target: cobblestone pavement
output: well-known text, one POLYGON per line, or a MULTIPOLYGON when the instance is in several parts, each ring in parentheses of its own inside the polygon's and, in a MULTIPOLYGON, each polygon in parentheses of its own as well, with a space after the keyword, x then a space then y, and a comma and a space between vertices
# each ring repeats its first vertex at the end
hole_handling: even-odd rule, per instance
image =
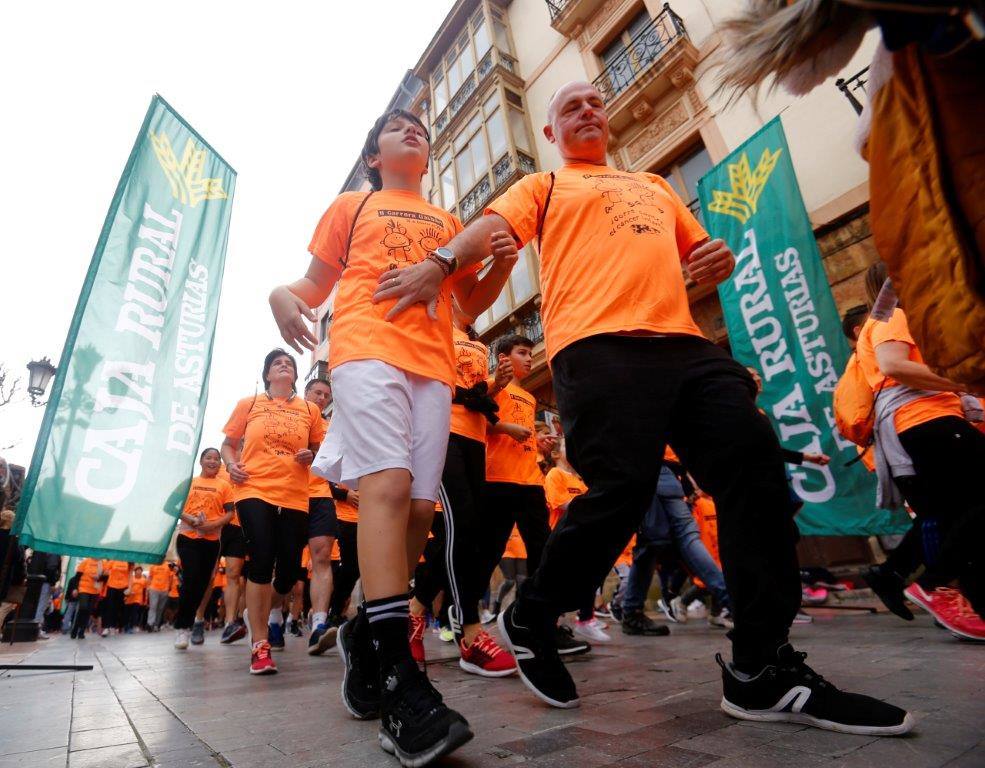
MULTIPOLYGON (((864 615, 815 610, 815 624, 794 627, 793 643, 810 653, 809 663, 840 686, 883 697, 912 710, 919 720, 914 735, 882 739, 835 734, 786 724, 752 724, 733 721, 719 711, 720 681, 713 653, 727 650, 724 634, 698 621, 674 628, 671 638, 625 637, 616 629, 613 642, 570 664, 583 699, 581 708, 563 711, 542 705, 515 679, 482 680, 459 670, 451 648, 428 636, 429 671, 448 702, 470 720, 477 737, 442 764, 449 766, 601 767, 672 768, 775 766, 851 768, 985 767, 985 647, 957 642, 922 615, 909 625, 889 615, 864 615)), ((281 672, 274 677, 249 677, 246 642, 221 647, 216 631, 209 634, 205 645, 181 653, 171 648, 172 634, 164 633, 72 641, 63 636, 43 643, 0 647, 0 663, 93 663, 93 672, 0 672, 0 768, 108 768, 228 766, 357 767, 398 766, 378 748, 375 723, 357 722, 346 715, 340 701, 341 662, 335 653, 318 658, 304 654, 305 641, 289 637, 287 650, 276 656, 281 672)))

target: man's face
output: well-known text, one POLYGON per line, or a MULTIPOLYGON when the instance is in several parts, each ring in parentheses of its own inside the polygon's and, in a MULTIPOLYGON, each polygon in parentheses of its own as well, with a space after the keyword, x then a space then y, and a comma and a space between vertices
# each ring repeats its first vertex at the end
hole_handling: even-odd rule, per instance
POLYGON ((512 364, 514 375, 517 379, 522 379, 529 374, 532 366, 532 349, 525 346, 515 346, 507 357, 512 364))
POLYGON ((317 407, 319 411, 323 411, 332 401, 332 395, 331 388, 322 382, 316 382, 307 389, 305 396, 308 401, 314 403, 317 407))
POLYGON ((556 143, 563 158, 604 159, 609 133, 608 119, 603 100, 596 88, 588 83, 573 83, 563 87, 556 94, 549 113, 550 124, 544 130, 549 141, 556 143))
POLYGON ((370 165, 378 169, 384 166, 391 171, 412 176, 423 176, 427 170, 430 149, 425 132, 419 124, 404 117, 399 116, 385 123, 378 140, 379 152, 369 160, 370 165))

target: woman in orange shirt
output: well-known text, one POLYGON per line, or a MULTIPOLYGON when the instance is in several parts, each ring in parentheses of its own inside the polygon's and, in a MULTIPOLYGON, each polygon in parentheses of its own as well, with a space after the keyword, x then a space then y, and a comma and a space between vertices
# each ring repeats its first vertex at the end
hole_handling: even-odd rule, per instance
POLYGON ((228 482, 216 476, 221 465, 219 450, 207 447, 200 456, 201 473, 192 482, 180 519, 176 548, 182 567, 182 580, 180 585, 178 610, 174 624, 176 631, 175 648, 186 649, 190 641, 194 644, 204 643, 204 622, 196 620, 196 614, 211 581, 219 555, 220 532, 232 517, 234 507, 231 488, 228 482))
POLYGON ((108 575, 105 595, 100 604, 99 610, 102 621, 102 636, 107 637, 113 631, 118 633, 123 629, 125 614, 124 600, 126 591, 130 585, 132 563, 116 560, 106 560, 103 568, 108 575))
POLYGON ((272 612, 273 590, 280 595, 275 605, 280 606, 297 581, 302 549, 308 540, 309 468, 325 433, 324 422, 318 408, 296 394, 297 368, 293 357, 283 350, 275 349, 266 356, 262 371, 265 393, 239 400, 224 430, 226 437, 222 447, 222 457, 232 480, 236 509, 246 540, 250 564, 246 590, 246 601, 252 638, 250 674, 270 674, 278 671, 270 654, 271 646, 284 647, 280 611, 272 612))
POLYGON ((75 619, 73 623, 70 635, 71 639, 84 639, 85 633, 89 626, 92 610, 101 590, 100 580, 103 575, 103 561, 93 558, 85 558, 77 565, 77 571, 80 575, 78 590, 78 606, 75 619))

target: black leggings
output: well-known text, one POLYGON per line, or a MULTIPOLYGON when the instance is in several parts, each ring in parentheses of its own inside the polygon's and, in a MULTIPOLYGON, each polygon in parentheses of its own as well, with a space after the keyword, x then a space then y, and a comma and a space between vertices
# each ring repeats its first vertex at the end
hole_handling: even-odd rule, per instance
POLYGON ((300 576, 302 551, 307 542, 308 528, 307 512, 276 506, 260 499, 252 498, 235 503, 246 542, 246 549, 250 562, 248 581, 263 585, 273 583, 274 590, 281 595, 289 593, 300 576))
POLYGON ((433 537, 427 539, 423 552, 423 561, 417 563, 414 574, 414 585, 413 596, 419 601, 430 609, 436 597, 447 586, 447 571, 445 565, 446 533, 443 516, 435 515, 431 530, 433 537))
POLYGON ((192 628, 197 610, 210 583, 219 554, 220 544, 219 540, 210 540, 202 538, 191 538, 184 535, 178 535, 176 543, 176 547, 182 568, 182 579, 179 591, 179 605, 174 624, 175 629, 188 629, 192 628))
POLYGON ((124 589, 118 588, 108 588, 101 605, 100 611, 103 629, 113 628, 114 629, 122 629, 124 624, 124 589))
POLYGON ((98 595, 92 594, 80 593, 78 600, 78 606, 71 630, 71 638, 83 637, 88 629, 91 617, 92 610, 96 603, 98 595))
POLYGON ((340 559, 337 571, 333 573, 334 579, 332 596, 330 602, 330 614, 337 617, 342 617, 349 599, 360 574, 358 561, 357 540, 358 523, 338 520, 338 541, 340 552, 340 559))

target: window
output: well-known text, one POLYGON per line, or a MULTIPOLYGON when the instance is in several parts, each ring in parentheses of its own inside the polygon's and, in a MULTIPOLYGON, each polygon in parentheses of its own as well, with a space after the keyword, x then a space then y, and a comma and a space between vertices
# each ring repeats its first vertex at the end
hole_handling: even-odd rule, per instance
POLYGON ((456 167, 458 175, 459 193, 463 194, 472 188, 479 178, 485 174, 489 166, 488 153, 485 136, 482 130, 482 115, 478 111, 472 118, 467 125, 456 137, 453 145, 456 151, 456 167))
POLYGON ((457 198, 454 172, 452 166, 452 154, 451 150, 446 150, 439 159, 440 184, 443 208, 450 209, 456 204, 457 198))
POLYGON ((529 244, 520 252, 518 260, 511 273, 509 282, 513 294, 514 304, 520 303, 529 297, 534 291, 534 285, 531 277, 530 262, 530 252, 531 246, 529 244))
POLYGON ((639 51, 624 56, 631 48, 632 42, 643 33, 652 21, 647 10, 643 9, 635 16, 630 21, 600 53, 603 65, 609 76, 615 93, 623 91, 654 58, 646 56, 641 56, 639 51))
POLYGON ((319 334, 318 338, 320 343, 324 342, 328 338, 330 325, 332 317, 332 312, 326 312, 319 321, 319 334))
POLYGON ((509 110, 509 118, 510 130, 517 148, 529 153, 531 151, 526 126, 526 122, 523 113, 510 105, 509 110))
POLYGON ((486 124, 491 158, 494 162, 500 158, 507 149, 508 145, 506 130, 503 119, 503 112, 501 108, 498 93, 494 93, 483 105, 483 110, 486 116, 486 124))
POLYGON ((686 154, 680 159, 658 171, 658 174, 665 178, 702 224, 703 219, 698 198, 698 180, 712 168, 713 164, 707 151, 703 145, 686 154))
POLYGON ((446 108, 448 101, 448 97, 443 72, 439 67, 432 76, 433 90, 434 116, 436 117, 446 108))

